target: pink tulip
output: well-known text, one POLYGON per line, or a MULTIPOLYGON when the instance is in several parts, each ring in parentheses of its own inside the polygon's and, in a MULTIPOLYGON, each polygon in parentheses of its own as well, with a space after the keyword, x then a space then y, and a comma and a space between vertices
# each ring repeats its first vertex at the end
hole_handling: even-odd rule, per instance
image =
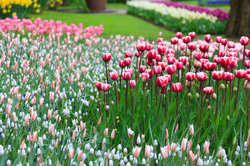
POLYGON ((249 44, 249 38, 245 36, 242 36, 240 39, 240 43, 245 46, 249 44))
POLYGON ((180 39, 182 36, 182 32, 177 32, 176 35, 176 37, 180 39))
POLYGON ((50 101, 52 101, 54 100, 54 92, 50 92, 50 99, 49 97, 50 101))
POLYGON ((182 140, 181 147, 182 151, 186 150, 187 140, 188 139, 184 138, 182 140))
POLYGON ((118 78, 118 72, 111 72, 110 74, 110 78, 113 80, 117 80, 118 78))
POLYGON ((74 154, 74 148, 70 148, 69 151, 68 156, 71 160, 73 158, 74 154))
POLYGON ((129 83, 130 88, 133 89, 136 87, 136 81, 134 80, 130 80, 129 83))
POLYGON ((102 56, 103 61, 106 62, 110 61, 111 59, 111 54, 109 53, 103 53, 102 56))
POLYGON ((135 159, 136 158, 138 158, 141 150, 141 147, 136 146, 134 154, 135 159))
POLYGON ((115 130, 113 129, 111 133, 111 139, 114 139, 115 137, 115 130))

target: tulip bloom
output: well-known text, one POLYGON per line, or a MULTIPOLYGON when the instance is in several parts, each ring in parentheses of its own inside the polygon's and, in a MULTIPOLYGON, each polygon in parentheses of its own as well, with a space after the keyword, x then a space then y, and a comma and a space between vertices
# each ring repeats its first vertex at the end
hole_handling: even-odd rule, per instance
POLYGON ((106 62, 110 61, 112 56, 111 55, 110 53, 103 53, 102 56, 103 61, 106 62))
POLYGON ((175 92, 177 92, 176 106, 176 117, 178 117, 178 93, 182 91, 182 84, 178 82, 178 83, 173 84, 172 86, 172 90, 175 92))
POLYGON ((118 72, 111 72, 110 74, 110 78, 113 80, 117 80, 118 78, 118 72))

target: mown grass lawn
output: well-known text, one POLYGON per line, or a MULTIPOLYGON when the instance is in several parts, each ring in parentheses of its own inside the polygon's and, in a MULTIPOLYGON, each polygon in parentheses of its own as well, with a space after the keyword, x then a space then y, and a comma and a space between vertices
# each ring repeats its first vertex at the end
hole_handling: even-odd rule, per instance
MULTIPOLYGON (((101 37, 109 37, 112 35, 116 35, 120 34, 129 36, 132 35, 136 38, 142 36, 151 41, 156 40, 158 36, 159 32, 162 32, 164 38, 169 39, 174 36, 176 32, 171 31, 161 26, 158 26, 142 19, 131 15, 123 14, 101 14, 79 13, 68 12, 50 11, 46 10, 39 14, 31 14, 27 16, 33 19, 39 17, 43 19, 52 19, 56 21, 59 20, 69 24, 72 23, 76 24, 83 23, 84 27, 89 26, 97 26, 101 24, 104 26, 104 32, 101 37)), ((118 3, 111 3, 107 4, 107 8, 122 9, 126 9, 126 4, 118 3)), ((73 4, 69 6, 59 7, 59 9, 77 9, 77 5, 73 4)), ((198 5, 196 1, 185 1, 185 3, 193 5, 198 5)), ((197 39, 204 39, 204 34, 197 34, 197 39)), ((225 5, 219 5, 221 6, 216 6, 216 8, 221 8, 225 5)), ((216 35, 212 35, 212 39, 215 40, 216 35)), ((238 41, 238 39, 229 39, 234 41, 238 41)), ((225 37, 223 34, 219 35, 225 37)), ((187 35, 186 33, 182 35, 187 35)))

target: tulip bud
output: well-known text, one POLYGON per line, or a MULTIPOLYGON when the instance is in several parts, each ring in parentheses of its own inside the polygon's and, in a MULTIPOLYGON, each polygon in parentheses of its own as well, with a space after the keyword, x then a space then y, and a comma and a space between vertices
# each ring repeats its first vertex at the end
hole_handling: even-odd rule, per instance
POLYGON ((211 108, 211 105, 208 105, 208 110, 212 109, 211 108))
POLYGON ((191 93, 188 93, 187 96, 191 99, 193 97, 191 93))
POLYGON ((220 89, 224 90, 225 89, 225 85, 223 83, 220 85, 220 89))
POLYGON ((233 90, 235 92, 239 89, 236 87, 234 87, 233 90))
POLYGON ((200 97, 199 93, 196 93, 196 98, 200 98, 200 97))
POLYGON ((214 98, 212 99, 217 99, 217 97, 216 93, 213 93, 212 97, 214 98))

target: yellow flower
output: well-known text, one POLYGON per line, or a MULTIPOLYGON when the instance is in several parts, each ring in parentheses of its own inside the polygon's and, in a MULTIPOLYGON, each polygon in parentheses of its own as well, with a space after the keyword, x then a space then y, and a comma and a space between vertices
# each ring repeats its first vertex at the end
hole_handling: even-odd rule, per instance
POLYGON ((13 12, 12 15, 13 17, 17 15, 16 12, 13 12))
POLYGON ((34 3, 33 7, 36 8, 37 8, 37 3, 34 3))
POLYGON ((9 4, 8 9, 11 9, 12 6, 10 5, 9 4))
POLYGON ((4 14, 8 11, 6 9, 3 9, 3 14, 4 14))
POLYGON ((36 9, 36 13, 40 13, 40 9, 36 9))

